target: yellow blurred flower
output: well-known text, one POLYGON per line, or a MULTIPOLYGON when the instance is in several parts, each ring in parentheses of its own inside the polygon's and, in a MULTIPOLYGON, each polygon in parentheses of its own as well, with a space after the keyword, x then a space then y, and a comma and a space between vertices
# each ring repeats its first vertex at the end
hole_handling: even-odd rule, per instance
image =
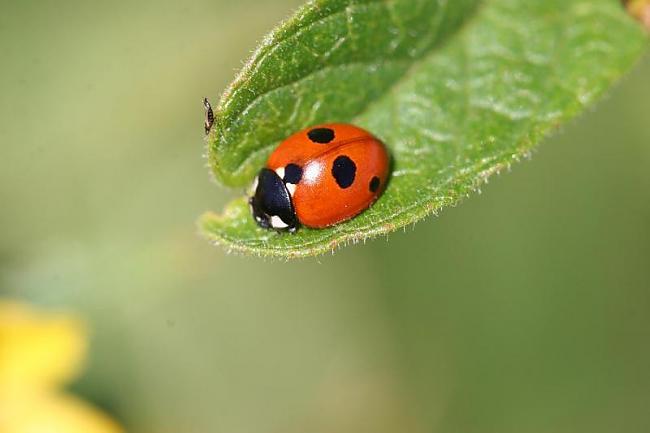
POLYGON ((20 303, 0 300, 0 433, 119 433, 123 430, 109 417, 91 405, 58 389, 80 374, 87 347, 87 331, 82 321, 70 315, 40 312, 20 303))

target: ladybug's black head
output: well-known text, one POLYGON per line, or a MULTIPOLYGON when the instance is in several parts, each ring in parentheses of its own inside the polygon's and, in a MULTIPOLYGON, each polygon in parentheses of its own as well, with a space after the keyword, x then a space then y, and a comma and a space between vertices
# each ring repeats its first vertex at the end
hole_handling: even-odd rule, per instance
POLYGON ((256 178, 257 186, 256 184, 254 195, 250 198, 249 202, 253 216, 258 225, 264 228, 270 228, 278 230, 286 230, 292 232, 296 232, 298 225, 298 221, 292 203, 290 194, 286 187, 284 182, 275 171, 267 168, 262 168, 256 178))

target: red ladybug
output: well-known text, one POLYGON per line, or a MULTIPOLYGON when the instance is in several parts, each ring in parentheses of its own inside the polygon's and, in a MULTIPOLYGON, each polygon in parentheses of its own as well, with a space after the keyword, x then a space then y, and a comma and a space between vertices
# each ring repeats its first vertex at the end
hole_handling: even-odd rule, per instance
POLYGON ((321 228, 333 225, 352 218, 370 206, 381 194, 385 187, 389 172, 389 156, 383 144, 367 131, 353 125, 335 123, 315 126, 296 133, 282 142, 270 156, 265 167, 260 170, 254 185, 254 194, 249 201, 253 216, 260 227, 295 232, 300 224, 314 228, 321 228))

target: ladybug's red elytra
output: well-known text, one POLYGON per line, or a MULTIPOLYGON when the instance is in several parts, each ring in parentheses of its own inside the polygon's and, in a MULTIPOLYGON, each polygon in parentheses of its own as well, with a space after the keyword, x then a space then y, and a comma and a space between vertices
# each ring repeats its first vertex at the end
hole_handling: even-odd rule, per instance
POLYGON ((253 217, 259 226, 282 231, 295 232, 299 225, 315 228, 324 228, 353 218, 374 203, 384 190, 389 174, 389 156, 382 142, 364 129, 349 124, 334 123, 315 126, 293 134, 280 144, 270 156, 265 167, 260 170, 253 187, 254 194, 249 201, 253 217))

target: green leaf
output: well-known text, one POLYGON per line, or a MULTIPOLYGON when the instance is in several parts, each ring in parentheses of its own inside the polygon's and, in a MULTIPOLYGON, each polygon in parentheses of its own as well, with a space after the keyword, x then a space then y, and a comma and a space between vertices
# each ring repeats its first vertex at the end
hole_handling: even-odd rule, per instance
POLYGON ((249 214, 245 196, 230 203, 222 215, 206 213, 199 224, 208 238, 232 250, 262 255, 297 257, 318 254, 408 225, 457 202, 479 187, 488 177, 528 154, 545 134, 585 109, 634 63, 647 46, 647 36, 616 0, 381 0, 326 0, 311 2, 269 35, 223 97, 215 113, 215 125, 209 137, 209 160, 217 180, 232 186, 248 185, 276 145, 293 132, 321 122, 350 122, 370 130, 388 145, 394 164, 391 181, 378 203, 353 220, 322 230, 302 228, 294 235, 276 233, 258 228, 249 214))

